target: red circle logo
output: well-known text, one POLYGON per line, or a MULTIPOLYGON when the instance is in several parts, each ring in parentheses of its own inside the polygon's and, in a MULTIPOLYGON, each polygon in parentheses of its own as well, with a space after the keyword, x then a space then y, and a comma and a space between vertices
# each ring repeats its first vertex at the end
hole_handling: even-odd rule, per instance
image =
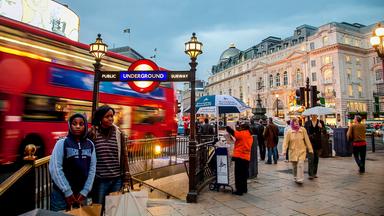
MULTIPOLYGON (((160 83, 159 82, 149 81, 127 81, 128 85, 134 90, 141 93, 145 93, 150 92, 157 88, 158 87, 160 83)), ((159 67, 153 61, 146 59, 141 59, 136 61, 129 66, 128 71, 158 71, 159 67)))

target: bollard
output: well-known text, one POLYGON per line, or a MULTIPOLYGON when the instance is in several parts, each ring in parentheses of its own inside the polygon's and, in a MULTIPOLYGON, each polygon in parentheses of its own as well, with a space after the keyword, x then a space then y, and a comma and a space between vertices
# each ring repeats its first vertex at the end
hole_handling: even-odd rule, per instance
POLYGON ((375 152, 375 145, 374 132, 372 132, 372 152, 375 152))

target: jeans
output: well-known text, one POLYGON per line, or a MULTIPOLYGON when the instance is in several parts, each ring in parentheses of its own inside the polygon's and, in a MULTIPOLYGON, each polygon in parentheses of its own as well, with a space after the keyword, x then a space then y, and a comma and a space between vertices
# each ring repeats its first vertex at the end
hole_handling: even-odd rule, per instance
POLYGON ((317 176, 317 172, 319 160, 319 150, 314 149, 314 153, 313 154, 309 154, 308 161, 308 175, 312 177, 313 177, 317 176))
POLYGON ((278 157, 277 146, 276 146, 272 148, 268 148, 268 158, 267 163, 272 163, 272 156, 273 154, 273 159, 275 163, 277 163, 278 157))
POLYGON ((50 197, 50 210, 53 211, 59 211, 66 210, 67 208, 67 204, 65 200, 65 197, 63 193, 55 187, 52 187, 52 189, 50 197))
POLYGON ((121 177, 112 178, 104 179, 98 178, 96 177, 95 179, 93 193, 93 203, 97 203, 102 204, 104 210, 105 202, 105 197, 111 193, 112 192, 116 192, 120 190, 122 186, 122 181, 121 177))
POLYGON ((258 143, 260 155, 260 158, 263 162, 265 159, 266 151, 266 147, 263 139, 258 139, 258 143))
POLYGON ((356 162, 359 167, 360 174, 365 172, 365 166, 366 150, 366 146, 353 146, 353 152, 354 158, 356 162))

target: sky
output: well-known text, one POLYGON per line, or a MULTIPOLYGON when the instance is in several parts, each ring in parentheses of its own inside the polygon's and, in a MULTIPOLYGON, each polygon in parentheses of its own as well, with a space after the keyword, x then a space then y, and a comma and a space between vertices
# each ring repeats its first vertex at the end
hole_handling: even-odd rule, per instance
POLYGON ((94 42, 98 33, 102 34, 103 41, 108 44, 109 48, 124 46, 128 45, 147 58, 156 54, 155 62, 160 66, 170 70, 189 70, 189 58, 184 52, 184 43, 190 40, 191 34, 195 32, 199 41, 203 43, 203 54, 198 56, 197 79, 208 80, 212 66, 218 63, 221 53, 228 48, 230 43, 234 43, 237 49, 244 50, 259 43, 268 36, 276 36, 283 39, 292 35, 295 28, 301 25, 306 24, 317 27, 332 22, 339 22, 360 23, 366 25, 370 25, 384 20, 384 0, 319 0, 315 1, 301 0, 277 0, 271 1, 249 0, 117 0, 55 0, 66 5, 80 17, 80 42, 88 44, 94 42), (123 29, 130 28, 130 33, 124 33, 123 29))

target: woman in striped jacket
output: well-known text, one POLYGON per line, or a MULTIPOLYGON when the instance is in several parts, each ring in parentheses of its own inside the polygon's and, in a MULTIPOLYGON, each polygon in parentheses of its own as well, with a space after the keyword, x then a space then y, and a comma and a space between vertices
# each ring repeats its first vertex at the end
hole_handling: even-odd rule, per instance
POLYGON ((93 191, 93 202, 102 204, 104 208, 105 202, 105 196, 112 192, 120 191, 124 184, 127 183, 130 177, 125 144, 125 137, 121 130, 113 123, 114 121, 115 110, 111 107, 107 105, 103 105, 96 110, 92 122, 92 126, 89 132, 89 138, 94 142, 97 160, 96 170, 96 174, 93 191))

